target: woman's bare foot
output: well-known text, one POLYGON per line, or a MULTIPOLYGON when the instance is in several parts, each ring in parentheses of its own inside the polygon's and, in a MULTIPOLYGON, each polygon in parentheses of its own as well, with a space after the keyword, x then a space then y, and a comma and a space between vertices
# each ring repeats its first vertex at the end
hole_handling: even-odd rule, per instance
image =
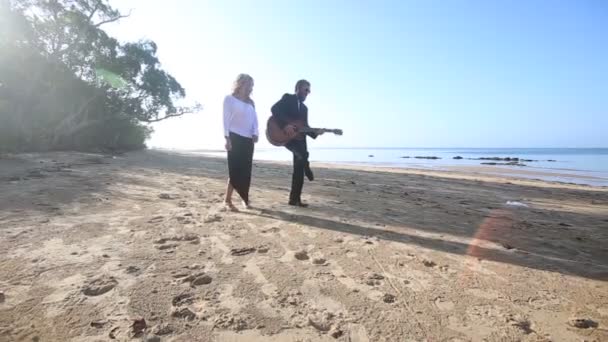
POLYGON ((249 210, 253 208, 250 204, 245 202, 246 201, 241 201, 241 204, 244 209, 249 210))
POLYGON ((224 206, 229 210, 235 212, 239 211, 238 210, 231 201, 224 201, 224 206))

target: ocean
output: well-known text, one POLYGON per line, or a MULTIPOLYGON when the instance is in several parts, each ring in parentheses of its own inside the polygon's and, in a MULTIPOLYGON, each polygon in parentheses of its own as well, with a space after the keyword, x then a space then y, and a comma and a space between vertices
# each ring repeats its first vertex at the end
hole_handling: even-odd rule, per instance
MULTIPOLYGON (((488 166, 474 172, 502 174, 508 171, 508 175, 527 178, 534 178, 552 181, 599 186, 608 186, 608 148, 310 148, 310 159, 312 163, 317 162, 384 167, 396 167, 443 170, 464 169, 474 166, 488 166), (514 162, 524 165, 482 165, 482 163, 504 164, 514 162), (502 160, 481 160, 480 158, 504 159, 502 160), (419 157, 431 157, 437 159, 425 159, 419 157)), ((279 161, 291 161, 291 153, 284 148, 274 147, 270 148, 255 148, 254 160, 279 161)), ((225 156, 225 151, 187 151, 191 153, 200 153, 208 155, 225 156)))

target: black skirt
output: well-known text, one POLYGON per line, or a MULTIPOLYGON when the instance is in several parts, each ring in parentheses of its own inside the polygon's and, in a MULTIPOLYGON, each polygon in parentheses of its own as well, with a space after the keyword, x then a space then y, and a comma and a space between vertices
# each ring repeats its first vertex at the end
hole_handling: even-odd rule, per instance
POLYGON ((245 203, 249 204, 249 190, 251 182, 252 166, 254 147, 253 139, 241 136, 232 132, 231 131, 229 136, 232 148, 227 153, 228 164, 230 183, 245 202, 245 203))

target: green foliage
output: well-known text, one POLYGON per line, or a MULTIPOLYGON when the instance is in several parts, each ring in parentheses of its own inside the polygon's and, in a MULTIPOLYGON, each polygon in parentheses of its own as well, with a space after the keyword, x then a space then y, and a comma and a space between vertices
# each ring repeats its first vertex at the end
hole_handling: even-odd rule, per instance
POLYGON ((197 104, 191 107, 183 107, 175 104, 187 95, 175 78, 162 69, 156 56, 157 46, 153 41, 141 41, 122 44, 102 31, 101 26, 125 17, 110 6, 107 0, 0 0, 0 102, 0 152, 60 149, 85 150, 125 150, 142 148, 152 131, 146 124, 198 111, 202 108, 197 104))

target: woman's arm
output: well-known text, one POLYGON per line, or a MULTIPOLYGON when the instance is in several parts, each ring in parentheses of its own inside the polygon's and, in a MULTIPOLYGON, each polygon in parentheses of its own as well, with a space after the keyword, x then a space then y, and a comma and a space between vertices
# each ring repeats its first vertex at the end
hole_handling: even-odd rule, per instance
POLYGON ((223 107, 223 121, 224 135, 225 137, 229 137, 229 133, 230 125, 233 115, 232 114, 232 102, 229 96, 226 96, 224 100, 223 107))
POLYGON ((254 113, 253 132, 253 136, 254 142, 256 142, 258 141, 259 133, 258 120, 257 113, 254 109, 254 113))
POLYGON ((232 118, 231 101, 229 96, 226 96, 224 100, 223 107, 223 126, 224 136, 226 141, 225 144, 226 150, 230 151, 231 147, 230 138, 229 139, 230 130, 229 132, 230 124, 232 118))

